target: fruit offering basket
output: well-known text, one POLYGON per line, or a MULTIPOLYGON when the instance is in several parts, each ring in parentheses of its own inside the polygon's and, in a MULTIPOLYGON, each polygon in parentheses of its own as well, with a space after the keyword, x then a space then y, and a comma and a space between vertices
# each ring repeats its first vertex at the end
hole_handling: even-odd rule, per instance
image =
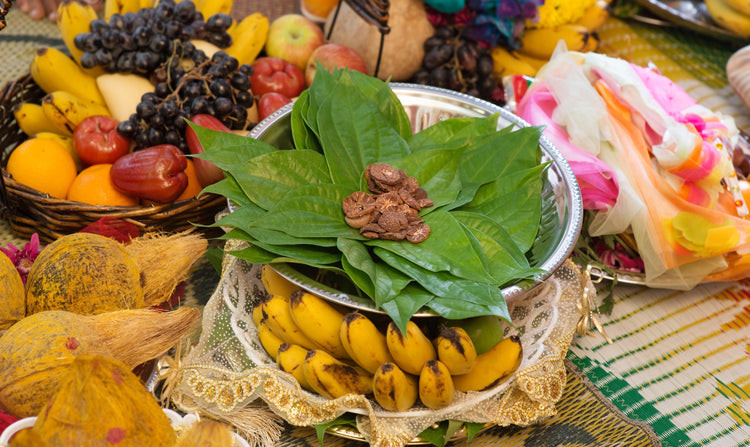
MULTIPOLYGON (((291 343, 277 345, 275 357, 264 328, 272 320, 281 321, 285 306, 272 308, 271 302, 283 303, 286 295, 291 307, 306 300, 320 310, 309 313, 309 320, 321 320, 312 316, 331 315, 331 319, 320 324, 321 331, 333 331, 346 347, 343 325, 350 336, 348 352, 358 364, 356 352, 367 350, 368 343, 355 344, 353 323, 347 321, 366 316, 380 332, 393 333, 384 311, 366 302, 362 295, 343 291, 342 282, 332 283, 319 275, 278 263, 268 264, 253 262, 232 255, 248 248, 248 242, 229 237, 220 283, 205 308, 200 341, 181 358, 162 366, 166 395, 179 410, 229 421, 250 440, 273 443, 273 436, 280 436, 279 420, 298 426, 332 425, 327 430, 335 435, 363 440, 375 446, 396 446, 425 442, 421 435, 433 425, 453 420, 474 428, 492 425, 529 425, 555 414, 555 405, 563 391, 566 375, 563 360, 581 317, 578 304, 594 287, 568 258, 580 229, 581 204, 576 184, 565 161, 545 139, 541 139, 541 159, 551 161, 544 175, 542 194, 553 198, 554 207, 545 209, 531 264, 546 272, 534 281, 520 281, 502 289, 503 297, 507 297, 508 320, 494 319, 500 341, 482 352, 488 353, 507 340, 523 348, 505 356, 492 359, 508 366, 487 384, 465 392, 458 388, 447 405, 436 405, 420 393, 420 401, 390 407, 370 391, 340 394, 309 391, 289 367, 280 366, 282 353, 291 350, 291 343), (356 418, 356 427, 342 428, 336 425, 342 415, 356 418)), ((419 86, 392 84, 391 88, 403 106, 414 133, 453 117, 486 117, 498 115, 497 128, 513 125, 527 127, 520 119, 494 105, 463 94, 419 86)), ((252 136, 282 149, 290 142, 290 105, 255 126, 252 136)), ((408 325, 428 327, 443 318, 427 309, 414 313, 408 325)), ((324 349, 309 348, 305 359, 316 357, 324 349)), ((395 364, 400 362, 393 350, 395 364)), ((381 339, 373 333, 371 340, 381 339)))
MULTIPOLYGON (((162 230, 176 232, 197 228, 195 224, 209 225, 214 223, 216 214, 226 208, 226 201, 222 196, 214 194, 204 194, 196 198, 149 206, 112 206, 92 205, 55 198, 15 181, 5 169, 10 154, 16 146, 28 138, 20 129, 12 111, 14 106, 22 101, 39 102, 45 94, 33 80, 29 74, 5 85, 0 92, 0 143, 1 157, 0 196, 2 216, 9 221, 12 231, 17 237, 28 239, 36 232, 43 242, 50 242, 62 235, 76 232, 106 216, 120 219, 133 223, 143 232, 162 230)), ((201 230, 215 233, 215 229, 203 228, 201 230)))

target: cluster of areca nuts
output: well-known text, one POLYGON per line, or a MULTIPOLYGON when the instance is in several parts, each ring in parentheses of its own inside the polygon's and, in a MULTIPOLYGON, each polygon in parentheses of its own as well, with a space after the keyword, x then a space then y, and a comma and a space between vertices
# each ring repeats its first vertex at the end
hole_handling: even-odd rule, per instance
POLYGON ((397 241, 406 240, 415 244, 424 240, 430 235, 430 228, 418 214, 421 209, 434 205, 433 201, 427 198, 427 194, 414 177, 408 176, 404 170, 397 169, 385 163, 370 164, 366 169, 365 175, 370 193, 363 191, 356 191, 345 198, 342 206, 347 224, 358 229, 361 235, 370 239, 380 239, 397 241))

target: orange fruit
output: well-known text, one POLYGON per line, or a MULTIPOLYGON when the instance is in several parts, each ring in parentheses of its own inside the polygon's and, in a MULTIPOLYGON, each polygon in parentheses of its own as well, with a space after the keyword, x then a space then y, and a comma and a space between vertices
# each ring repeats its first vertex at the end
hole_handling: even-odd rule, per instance
POLYGON ((324 20, 338 4, 340 0, 301 0, 302 11, 315 17, 316 18, 324 20))
POLYGON ((75 178, 77 173, 75 162, 73 158, 66 148, 56 141, 45 138, 34 138, 25 141, 15 148, 9 157, 6 169, 17 182, 59 199, 66 199, 69 187, 75 178))
POLYGON ((135 206, 139 205, 139 199, 124 193, 116 189, 110 177, 111 164, 95 164, 84 169, 75 178, 70 187, 68 194, 68 200, 80 202, 94 205, 117 206, 135 206))
POLYGON ((193 160, 187 157, 187 167, 184 171, 188 179, 188 183, 186 188, 175 201, 179 201, 184 200, 191 199, 199 194, 203 190, 198 180, 193 160))

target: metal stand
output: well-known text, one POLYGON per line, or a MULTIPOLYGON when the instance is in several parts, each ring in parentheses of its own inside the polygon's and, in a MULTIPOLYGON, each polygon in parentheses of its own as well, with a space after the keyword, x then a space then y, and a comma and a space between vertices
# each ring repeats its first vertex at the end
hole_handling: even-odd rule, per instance
POLYGON ((390 3, 390 0, 340 0, 336 7, 326 39, 329 40, 333 31, 342 4, 346 3, 351 7, 354 12, 367 21, 375 25, 378 29, 380 33, 380 42, 377 59, 373 75, 377 77, 382 56, 385 37, 390 31, 388 24, 390 3))

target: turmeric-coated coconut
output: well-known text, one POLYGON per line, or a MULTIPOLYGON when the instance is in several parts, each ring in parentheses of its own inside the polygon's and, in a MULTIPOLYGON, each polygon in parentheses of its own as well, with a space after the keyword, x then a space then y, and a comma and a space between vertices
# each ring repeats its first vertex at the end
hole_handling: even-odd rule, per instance
POLYGON ((0 410, 19 418, 36 416, 58 389, 67 367, 79 356, 89 354, 110 356, 123 362, 131 369, 165 353, 181 339, 193 330, 200 320, 200 311, 195 308, 184 307, 173 311, 166 312, 150 309, 121 310, 95 315, 82 315, 65 311, 46 311, 27 316, 12 326, 0 338, 0 410))
POLYGON ((24 317, 25 313, 25 307, 24 284, 18 271, 11 260, 4 254, 0 252, 0 330, 4 330, 8 328, 17 321, 24 317))
POLYGON ((146 389, 127 365, 113 358, 97 355, 81 355, 75 359, 65 371, 59 389, 38 416, 33 429, 47 444, 61 447, 96 446, 138 447, 145 446, 162 447, 175 445, 176 435, 170 421, 156 400, 146 389))
POLYGON ((107 237, 91 233, 76 233, 60 237, 42 250, 32 266, 27 279, 26 290, 26 315, 49 310, 63 310, 83 314, 97 314, 116 310, 140 308, 144 306, 144 301, 140 270, 136 262, 127 252, 121 243, 107 237))
POLYGON ((230 447, 235 445, 233 432, 230 426, 221 422, 209 419, 201 419, 193 424, 179 435, 175 447, 230 447))

